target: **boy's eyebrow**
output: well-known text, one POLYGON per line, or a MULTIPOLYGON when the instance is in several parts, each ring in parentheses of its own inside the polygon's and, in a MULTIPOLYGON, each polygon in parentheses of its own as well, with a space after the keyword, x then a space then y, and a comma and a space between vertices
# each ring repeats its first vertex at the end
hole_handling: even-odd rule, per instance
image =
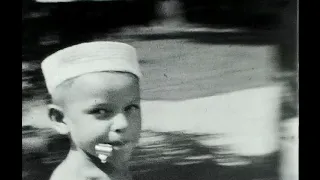
POLYGON ((113 104, 105 102, 99 102, 95 101, 95 102, 90 104, 89 106, 92 107, 106 106, 113 106, 113 104))
POLYGON ((88 112, 95 109, 96 108, 108 108, 113 107, 113 105, 109 103, 93 103, 89 104, 85 109, 83 109, 84 112, 88 112))
MULTIPOLYGON (((116 106, 115 105, 114 103, 106 102, 105 100, 101 99, 102 100, 96 99, 88 103, 88 107, 94 108, 92 107, 110 106, 108 107, 112 106, 116 106)), ((139 96, 138 98, 134 98, 126 104, 130 104, 140 102, 141 98, 139 96)))
POLYGON ((108 106, 113 105, 109 102, 104 101, 106 100, 100 99, 95 99, 97 98, 93 99, 89 101, 84 101, 84 106, 90 107, 101 106, 108 106))

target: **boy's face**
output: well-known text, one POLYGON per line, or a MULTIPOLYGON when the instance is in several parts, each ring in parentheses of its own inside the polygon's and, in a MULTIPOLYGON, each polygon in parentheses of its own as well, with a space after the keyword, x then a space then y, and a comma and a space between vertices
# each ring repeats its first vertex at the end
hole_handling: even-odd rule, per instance
POLYGON ((130 74, 126 73, 98 72, 85 75, 76 78, 72 85, 64 97, 63 113, 64 117, 64 122, 67 124, 72 140, 77 147, 90 154, 96 156, 95 147, 98 143, 109 144, 114 144, 113 156, 110 157, 110 160, 119 161, 127 161, 131 154, 133 146, 139 141, 141 126, 140 95, 139 82, 137 78, 130 74), (126 145, 118 145, 115 145, 120 142, 124 142, 126 145))

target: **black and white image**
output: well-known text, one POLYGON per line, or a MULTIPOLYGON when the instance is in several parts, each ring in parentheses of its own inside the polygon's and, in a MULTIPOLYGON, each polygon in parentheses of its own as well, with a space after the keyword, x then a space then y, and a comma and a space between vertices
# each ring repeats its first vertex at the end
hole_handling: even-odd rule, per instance
POLYGON ((298 26, 299 2, 295 0, 159 0, 22 0, 22 180, 298 180, 299 174, 299 69, 298 26))

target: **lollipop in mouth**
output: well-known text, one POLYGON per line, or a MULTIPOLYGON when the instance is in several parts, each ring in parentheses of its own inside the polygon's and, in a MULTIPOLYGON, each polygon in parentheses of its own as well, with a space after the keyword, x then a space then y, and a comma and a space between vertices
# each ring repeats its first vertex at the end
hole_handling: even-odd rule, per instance
POLYGON ((95 146, 96 154, 97 154, 99 159, 100 159, 102 163, 106 163, 107 162, 107 158, 112 155, 113 148, 112 145, 108 144, 99 144, 95 146))

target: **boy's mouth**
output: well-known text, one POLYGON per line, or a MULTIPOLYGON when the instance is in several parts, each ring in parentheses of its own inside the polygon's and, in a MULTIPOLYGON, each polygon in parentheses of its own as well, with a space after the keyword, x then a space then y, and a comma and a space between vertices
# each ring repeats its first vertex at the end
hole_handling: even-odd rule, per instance
POLYGON ((95 146, 95 149, 98 156, 102 163, 106 163, 108 157, 112 155, 113 147, 111 145, 107 144, 99 144, 95 146))
POLYGON ((97 144, 95 147, 96 153, 101 161, 102 163, 106 163, 108 157, 113 155, 113 150, 117 150, 116 151, 123 149, 123 150, 128 149, 128 150, 131 149, 132 145, 131 141, 111 141, 113 142, 109 142, 101 144, 97 144))
POLYGON ((111 142, 105 143, 108 144, 114 147, 120 147, 125 145, 129 143, 129 141, 115 141, 111 142))

